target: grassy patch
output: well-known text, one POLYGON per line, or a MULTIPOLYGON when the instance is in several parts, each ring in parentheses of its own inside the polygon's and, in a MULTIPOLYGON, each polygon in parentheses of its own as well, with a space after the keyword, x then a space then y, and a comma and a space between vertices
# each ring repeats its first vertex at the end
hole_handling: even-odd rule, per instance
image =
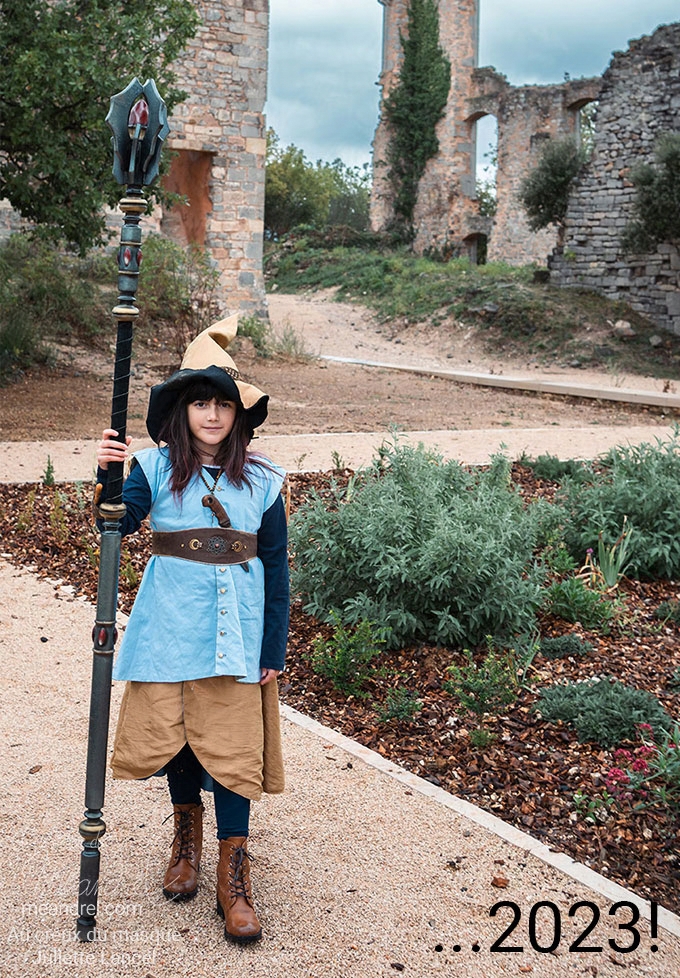
POLYGON ((335 288, 338 300, 359 302, 374 311, 381 320, 399 323, 428 323, 434 327, 459 326, 474 327, 491 352, 528 356, 544 363, 557 360, 607 368, 615 375, 626 371, 680 379, 680 338, 664 332, 623 304, 584 290, 564 289, 533 281, 534 266, 514 267, 498 263, 476 266, 461 258, 444 263, 411 254, 406 247, 395 249, 373 237, 365 242, 339 245, 310 230, 290 234, 284 243, 269 246, 264 260, 268 288, 288 292, 335 288), (621 318, 631 323, 636 335, 624 341, 612 335, 612 323, 621 318), (655 347, 648 342, 653 335, 661 335, 662 343, 655 347))

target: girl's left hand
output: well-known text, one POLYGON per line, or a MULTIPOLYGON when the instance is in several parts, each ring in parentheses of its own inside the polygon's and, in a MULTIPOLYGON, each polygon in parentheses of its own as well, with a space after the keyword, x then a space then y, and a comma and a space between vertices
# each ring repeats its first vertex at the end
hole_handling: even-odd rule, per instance
POLYGON ((260 685, 265 685, 270 682, 275 680, 280 674, 280 671, 272 669, 265 668, 261 668, 261 672, 260 685))

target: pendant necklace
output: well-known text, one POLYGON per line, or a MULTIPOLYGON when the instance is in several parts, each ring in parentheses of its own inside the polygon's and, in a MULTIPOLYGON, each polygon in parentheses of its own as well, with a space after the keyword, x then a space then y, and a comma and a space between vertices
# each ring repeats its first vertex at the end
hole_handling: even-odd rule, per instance
POLYGON ((218 470, 217 475, 215 478, 212 487, 206 479, 203 473, 203 466, 199 471, 199 475, 204 484, 210 493, 212 494, 216 491, 223 491, 223 487, 218 486, 218 482, 222 474, 222 470, 220 467, 218 470))

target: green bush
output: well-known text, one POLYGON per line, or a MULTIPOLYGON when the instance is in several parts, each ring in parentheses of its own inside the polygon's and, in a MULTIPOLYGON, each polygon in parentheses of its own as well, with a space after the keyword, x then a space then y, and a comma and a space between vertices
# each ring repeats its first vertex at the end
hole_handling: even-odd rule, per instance
POLYGON ((139 289, 144 298, 141 304, 140 327, 148 330, 153 322, 155 328, 161 324, 171 330, 171 346, 179 364, 189 342, 219 317, 217 294, 219 273, 206 250, 194 245, 185 248, 157 234, 152 234, 146 239, 143 250, 144 259, 140 266, 139 289))
POLYGON ((561 460, 556 456, 546 454, 538 456, 535 460, 523 460, 526 465, 531 468, 537 478, 561 483, 565 477, 569 476, 575 479, 584 479, 588 470, 584 463, 580 461, 571 459, 567 460, 561 460))
POLYGON ((680 625, 680 601, 673 599, 661 602, 654 612, 655 617, 660 619, 665 622, 669 620, 680 625))
POLYGON ((464 665, 448 667, 453 678, 444 681, 443 687, 458 699, 465 708, 479 715, 487 713, 501 714, 503 707, 515 702, 519 691, 519 685, 514 657, 510 650, 497 650, 490 641, 485 657, 477 664, 470 650, 466 650, 468 662, 464 665))
POLYGON ((583 640, 577 635, 571 633, 562 636, 543 638, 540 641, 539 650, 541 655, 550 660, 572 656, 583 656, 588 654, 593 648, 592 643, 583 640))
POLYGON ((466 472, 460 465, 422 448, 401 447, 398 443, 383 447, 371 467, 354 478, 345 489, 333 487, 330 506, 316 493, 292 518, 293 586, 307 612, 324 619, 334 609, 346 625, 368 619, 384 626, 389 647, 422 640, 445 645, 475 645, 489 635, 500 639, 529 629, 539 603, 543 572, 532 558, 540 527, 541 504, 524 507, 520 496, 509 483, 509 461, 497 456, 487 471, 466 472))
POLYGON ((378 718, 385 723, 391 719, 407 722, 413 720, 422 708, 422 700, 418 698, 416 692, 400 687, 388 690, 384 705, 378 709, 378 718))
POLYGON ((348 695, 363 696, 363 687, 370 674, 371 663, 380 653, 384 644, 381 630, 368 621, 360 621, 353 630, 346 629, 336 614, 331 616, 335 626, 333 636, 329 639, 318 639, 314 641, 311 656, 312 669, 318 674, 330 680, 336 688, 348 695))
POLYGON ((612 548, 620 536, 622 526, 627 517, 627 576, 642 579, 674 579, 680 574, 680 447, 677 428, 672 438, 634 446, 618 446, 599 459, 597 468, 589 481, 582 483, 567 479, 555 498, 565 509, 564 541, 575 560, 582 562, 588 549, 597 550, 601 532, 603 545, 612 548))
POLYGON ((648 253, 655 250, 658 244, 664 242, 678 242, 680 233, 680 134, 668 132, 661 136, 655 148, 655 166, 643 164, 633 168, 630 178, 637 191, 634 203, 634 217, 625 230, 621 240, 625 250, 640 253, 648 253))
MULTIPOLYGON (((14 234, 0 246, 0 378, 8 379, 17 369, 24 369, 49 358, 49 340, 72 335, 83 341, 91 340, 112 322, 110 312, 113 302, 108 303, 97 283, 99 262, 91 257, 81 259, 61 251, 43 241, 35 240, 24 234, 14 234)), ((111 285, 115 284, 115 265, 112 264, 111 285)), ((112 290, 111 301, 116 297, 112 290)))
POLYGON ((547 607, 550 612, 566 621, 574 623, 578 622, 585 628, 607 630, 615 614, 616 606, 599 591, 591 589, 578 577, 569 577, 549 585, 546 591, 547 607))
POLYGON ((240 317, 238 327, 238 337, 250 338, 257 353, 261 356, 266 357, 270 355, 271 351, 271 327, 267 320, 256 316, 253 315, 240 317))
POLYGON ((522 182, 518 195, 526 213, 531 230, 536 231, 553 223, 561 224, 565 217, 572 185, 586 158, 585 151, 574 138, 569 136, 559 139, 550 139, 546 142, 537 165, 522 182))
POLYGON ((671 729, 672 723, 671 718, 654 696, 647 691, 628 686, 608 676, 603 679, 591 679, 584 682, 550 686, 541 691, 537 705, 543 719, 553 722, 561 720, 574 728, 580 742, 594 742, 606 748, 612 748, 622 741, 635 739, 638 725, 644 723, 650 725, 656 734, 662 734, 671 729))
POLYGON ((0 290, 0 383, 5 383, 16 373, 48 358, 48 351, 38 330, 32 320, 28 310, 24 307, 14 306, 10 312, 5 305, 6 299, 0 290))

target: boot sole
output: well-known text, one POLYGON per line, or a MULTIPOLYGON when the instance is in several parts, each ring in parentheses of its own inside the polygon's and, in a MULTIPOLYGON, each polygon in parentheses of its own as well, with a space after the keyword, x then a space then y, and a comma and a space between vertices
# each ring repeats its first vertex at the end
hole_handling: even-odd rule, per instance
MULTIPOLYGON (((247 944, 255 942, 262 938, 262 928, 257 934, 253 935, 243 936, 230 934, 227 930, 225 925, 224 932, 224 936, 225 940, 238 944, 247 944)), ((216 909, 219 917, 224 920, 225 918, 224 912, 219 900, 217 900, 216 909)))
POLYGON ((198 887, 193 891, 186 893, 175 893, 164 888, 162 890, 163 895, 167 900, 171 900, 175 902, 185 902, 193 899, 196 895, 198 891, 198 887))

